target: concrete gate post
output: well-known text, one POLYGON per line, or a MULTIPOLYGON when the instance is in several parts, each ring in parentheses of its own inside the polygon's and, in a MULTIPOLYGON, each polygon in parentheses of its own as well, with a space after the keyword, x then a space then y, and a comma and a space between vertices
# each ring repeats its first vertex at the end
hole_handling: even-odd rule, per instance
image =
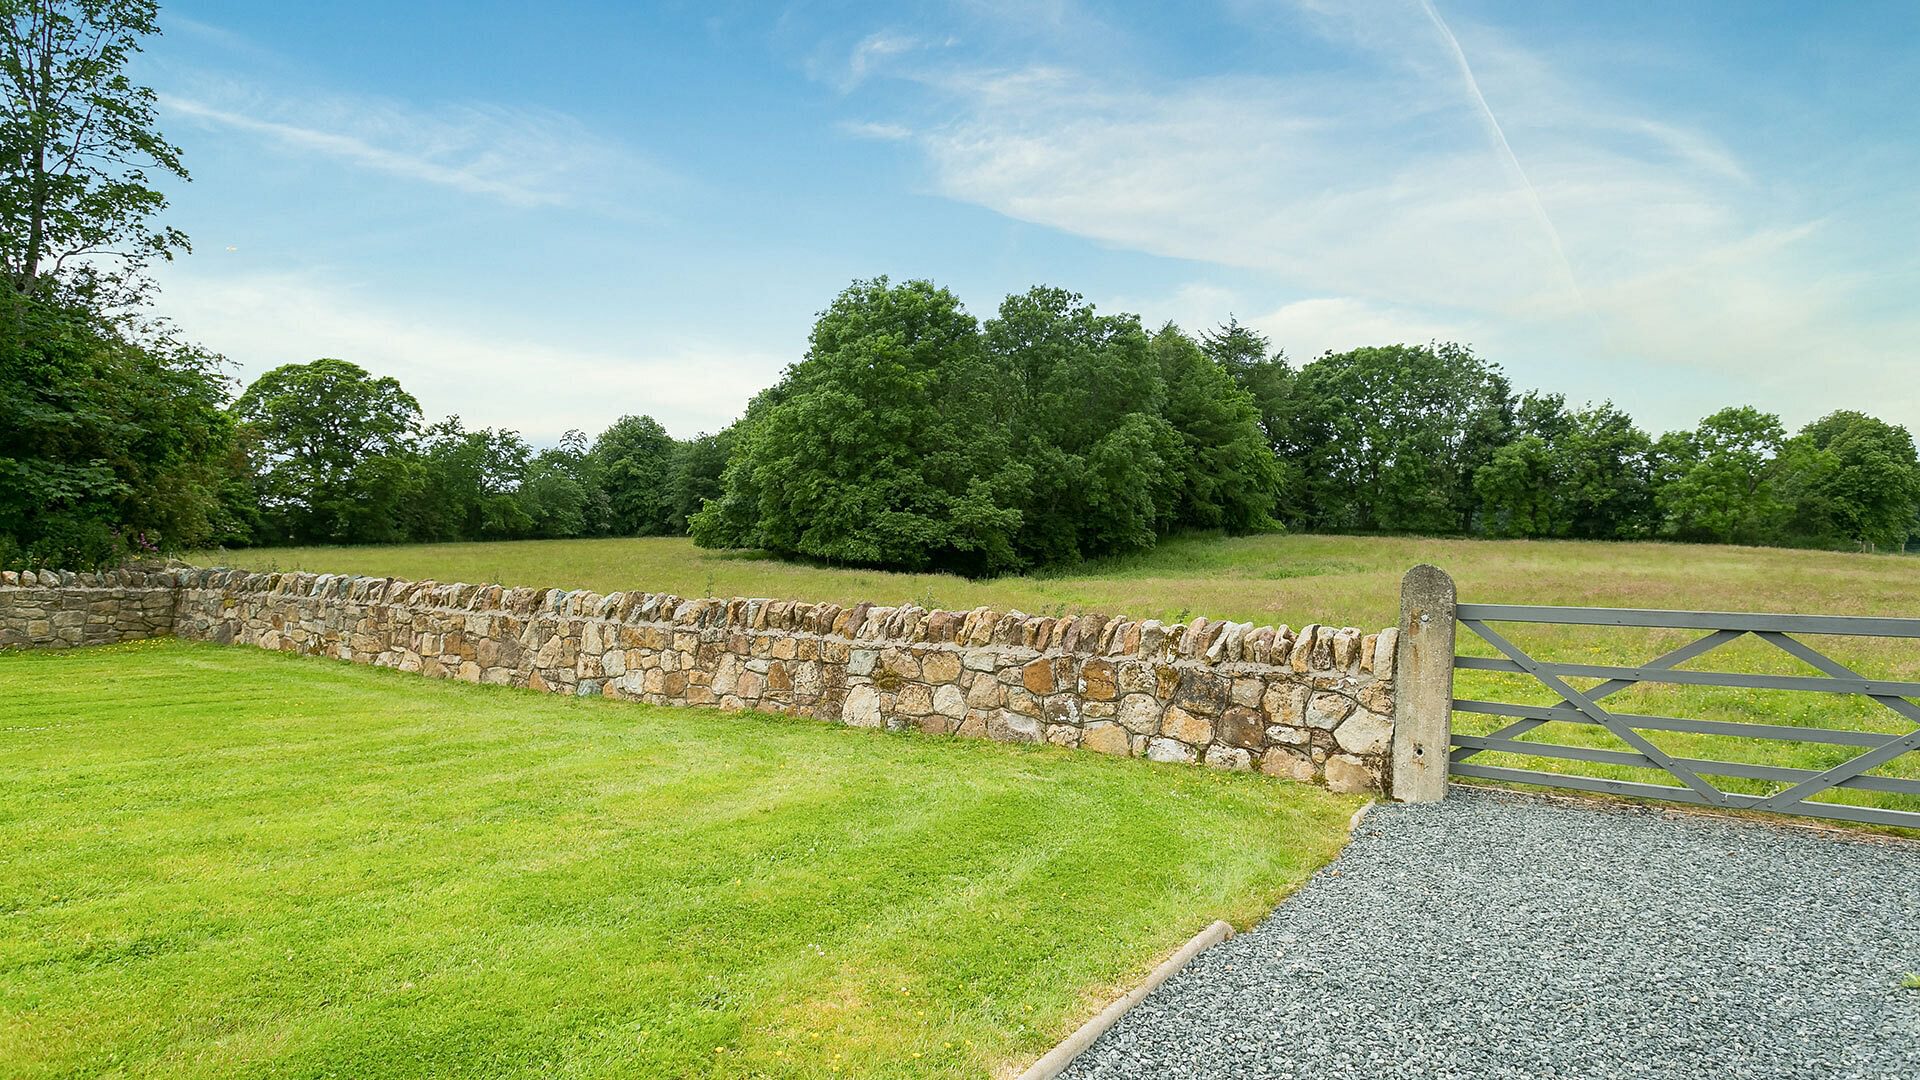
POLYGON ((1403 578, 1394 675, 1395 698, 1389 794, 1400 802, 1436 802, 1444 797, 1448 775, 1454 673, 1456 589, 1451 577, 1437 567, 1424 564, 1413 567, 1403 578))

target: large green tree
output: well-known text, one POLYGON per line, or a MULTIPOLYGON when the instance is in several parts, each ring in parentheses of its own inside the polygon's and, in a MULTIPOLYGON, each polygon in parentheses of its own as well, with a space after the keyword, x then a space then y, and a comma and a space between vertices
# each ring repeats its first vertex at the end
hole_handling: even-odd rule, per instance
POLYGON ((233 406, 256 474, 262 513, 274 537, 291 542, 347 542, 407 539, 413 532, 409 522, 426 479, 416 449, 421 419, 420 404, 391 377, 376 377, 345 359, 324 358, 305 364, 289 364, 268 371, 247 388, 233 406))
POLYGON ((1612 539, 1646 535, 1650 528, 1651 495, 1647 475, 1651 440, 1610 403, 1569 412, 1561 395, 1528 393, 1517 404, 1515 438, 1497 448, 1473 476, 1482 530, 1496 536, 1612 539))
POLYGON ((106 320, 82 304, 0 290, 0 565, 19 563, 84 568, 236 537, 237 522, 221 498, 232 463, 232 425, 223 410, 225 389, 216 358, 163 334, 137 335, 126 323, 106 320))
POLYGON ((1469 531, 1475 524, 1474 476, 1510 438, 1514 420, 1510 386, 1498 369, 1456 343, 1425 346, 1393 345, 1327 355, 1302 368, 1294 380, 1286 450, 1304 478, 1300 523, 1317 530, 1396 531, 1454 533, 1469 531))
POLYGON ((1787 511, 1778 486, 1787 460, 1781 457, 1785 436, 1779 416, 1750 407, 1730 407, 1706 417, 1695 431, 1669 433, 1655 446, 1656 497, 1663 533, 1679 539, 1754 544, 1779 541, 1787 511))
POLYGON ((737 426, 730 426, 717 433, 703 433, 678 445, 674 461, 671 488, 671 532, 686 533, 690 519, 704 507, 708 500, 719 498, 724 490, 723 476, 737 432, 737 426))
POLYGON ((140 298, 140 266, 186 245, 182 234, 151 221, 166 201, 153 184, 154 175, 185 177, 177 152, 154 128, 153 92, 132 82, 126 71, 143 38, 155 32, 153 3, 136 0, 0 0, 0 561, 90 567, 145 553, 245 536, 249 487, 236 479, 232 425, 219 409, 228 392, 217 359, 140 316, 126 302, 140 298))
POLYGON ((1791 525, 1799 537, 1814 543, 1900 551, 1913 533, 1920 508, 1920 464, 1912 437, 1906 429, 1857 412, 1840 410, 1813 422, 1782 449, 1789 466, 1781 481, 1782 496, 1791 506, 1791 525))
POLYGON ((160 176, 187 177, 177 149, 156 130, 154 91, 131 81, 127 71, 144 38, 156 33, 156 4, 149 0, 0 0, 0 142, 0 270, 17 291, 32 291, 54 278, 130 281, 129 271, 188 246, 184 234, 151 221, 167 202, 155 183, 160 176))
POLYGON ((424 540, 490 540, 518 538, 533 532, 534 522, 524 506, 520 490, 532 459, 531 447, 515 432, 503 429, 468 430, 457 415, 426 428, 420 444, 421 493, 411 509, 413 538, 424 540))
POLYGON ((588 469, 607 500, 610 530, 616 535, 658 535, 683 531, 675 520, 674 478, 677 449, 675 441, 657 421, 646 415, 621 417, 597 438, 587 456, 588 469))
POLYGON ((994 382, 996 422, 1011 433, 1014 452, 1034 470, 1021 507, 1023 521, 1016 540, 1022 562, 1038 564, 1064 562, 1088 556, 1149 548, 1174 523, 1183 471, 1179 462, 1186 448, 1162 415, 1167 390, 1159 362, 1136 315, 1102 315, 1078 295, 1059 288, 1040 287, 1006 298, 984 327, 983 344, 994 382))
POLYGON ((1180 438, 1181 450, 1176 463, 1181 475, 1175 524, 1185 527, 1245 532, 1273 527, 1272 512, 1282 476, 1278 461, 1265 437, 1255 396, 1236 381, 1228 368, 1212 359, 1190 338, 1170 322, 1153 337, 1152 350, 1159 360, 1166 393, 1163 417, 1180 438))
POLYGON ((781 553, 859 564, 990 572, 1015 564, 1013 537, 1020 525, 1019 504, 1033 470, 1012 460, 996 404, 998 382, 980 347, 977 324, 951 293, 920 280, 895 285, 882 278, 853 284, 818 318, 807 354, 747 418, 726 472, 724 493, 691 518, 693 535, 702 544, 751 545, 781 553))
POLYGON ((556 446, 539 452, 529 461, 515 493, 526 516, 530 535, 550 539, 606 533, 610 509, 588 462, 589 443, 583 431, 568 430, 556 446))
POLYGON ((1266 441, 1276 460, 1275 505, 1268 510, 1271 516, 1283 520, 1299 518, 1302 478, 1298 465, 1284 453, 1289 444, 1293 411, 1293 388, 1295 373, 1283 352, 1274 348, 1267 336, 1230 316, 1228 322, 1201 335, 1200 346, 1209 358, 1224 368, 1253 400, 1266 441))

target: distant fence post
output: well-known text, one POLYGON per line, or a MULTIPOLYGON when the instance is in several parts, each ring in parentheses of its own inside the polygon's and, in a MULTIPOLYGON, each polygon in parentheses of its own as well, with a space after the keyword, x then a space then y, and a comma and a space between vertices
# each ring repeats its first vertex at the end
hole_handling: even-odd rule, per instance
POLYGON ((1394 675, 1395 704, 1389 793, 1398 802, 1428 802, 1443 799, 1447 783, 1453 697, 1456 590, 1451 577, 1435 566, 1424 564, 1413 567, 1403 578, 1394 675))

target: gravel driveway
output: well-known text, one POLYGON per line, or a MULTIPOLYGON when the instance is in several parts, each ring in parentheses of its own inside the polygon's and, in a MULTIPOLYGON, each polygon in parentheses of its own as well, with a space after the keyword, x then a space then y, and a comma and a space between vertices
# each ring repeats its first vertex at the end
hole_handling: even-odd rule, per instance
POLYGON ((1210 950, 1131 1011, 1063 1074, 1076 1080, 1182 1077, 1257 1078, 1501 1077, 1614 1078, 1920 1078, 1920 991, 1900 988, 1902 975, 1920 970, 1920 843, 1879 841, 1632 806, 1603 808, 1458 787, 1440 805, 1375 807, 1344 854, 1258 927, 1210 950))

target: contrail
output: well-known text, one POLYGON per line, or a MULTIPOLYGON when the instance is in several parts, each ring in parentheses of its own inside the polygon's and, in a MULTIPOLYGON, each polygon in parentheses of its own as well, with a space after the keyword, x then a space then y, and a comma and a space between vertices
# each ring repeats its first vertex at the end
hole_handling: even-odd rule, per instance
POLYGON ((1511 147, 1499 123, 1482 92, 1459 42, 1431 0, 1419 0, 1425 12, 1450 46, 1461 76, 1477 104, 1489 132, 1524 191, 1533 212, 1545 234, 1567 280, 1568 286, 1584 308, 1588 306, 1556 229, 1537 191, 1511 147))

